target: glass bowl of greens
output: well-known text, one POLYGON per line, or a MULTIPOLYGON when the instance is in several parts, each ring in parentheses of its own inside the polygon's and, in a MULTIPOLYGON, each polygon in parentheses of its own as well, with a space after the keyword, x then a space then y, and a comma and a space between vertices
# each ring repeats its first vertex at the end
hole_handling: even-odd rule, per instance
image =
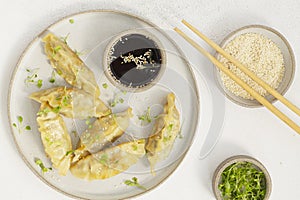
POLYGON ((249 156, 243 155, 237 155, 229 158, 223 161, 217 168, 214 174, 213 179, 213 191, 215 196, 217 200, 268 200, 271 194, 272 186, 271 178, 266 168, 257 160, 249 156))

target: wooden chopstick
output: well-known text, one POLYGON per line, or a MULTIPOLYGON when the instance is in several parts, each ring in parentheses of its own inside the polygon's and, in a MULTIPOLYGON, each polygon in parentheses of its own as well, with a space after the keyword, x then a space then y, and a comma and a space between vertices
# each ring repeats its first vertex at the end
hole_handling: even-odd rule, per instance
POLYGON ((243 88, 253 97, 259 102, 263 105, 284 122, 299 134, 300 134, 300 126, 299 126, 283 113, 279 110, 262 96, 248 85, 231 71, 231 70, 226 67, 212 55, 199 45, 192 39, 176 27, 176 28, 173 29, 178 33, 188 42, 194 47, 201 53, 205 56, 215 65, 228 76, 243 88))
POLYGON ((299 116, 300 116, 300 109, 289 101, 278 92, 269 85, 264 81, 258 77, 251 71, 232 56, 224 50, 217 44, 211 40, 198 30, 186 21, 182 19, 182 23, 185 25, 197 35, 201 38, 214 49, 222 55, 229 60, 236 66, 253 80, 261 86, 268 92, 294 112, 299 116))

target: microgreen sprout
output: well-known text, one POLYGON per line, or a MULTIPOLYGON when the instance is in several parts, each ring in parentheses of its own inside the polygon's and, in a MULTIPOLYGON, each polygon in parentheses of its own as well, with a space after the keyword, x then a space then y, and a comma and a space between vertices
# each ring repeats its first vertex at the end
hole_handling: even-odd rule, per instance
POLYGON ((74 48, 74 53, 78 56, 80 56, 86 54, 86 51, 82 50, 84 51, 79 51, 75 49, 74 48))
POLYGON ((41 88, 43 84, 43 80, 41 79, 40 78, 37 82, 37 87, 40 88, 41 88))
POLYGON ((138 181, 137 177, 134 177, 130 180, 125 180, 124 183, 125 184, 129 186, 130 186, 139 187, 137 188, 144 190, 148 190, 146 188, 138 183, 138 181))
POLYGON ((60 38, 66 45, 67 43, 67 41, 70 35, 70 34, 69 32, 66 36, 60 38))
POLYGON ((108 88, 108 84, 107 83, 103 83, 102 86, 105 90, 106 89, 108 88))
POLYGON ((88 127, 90 130, 92 127, 91 117, 88 117, 86 121, 85 122, 85 123, 88 127))
POLYGON ((78 135, 77 131, 74 130, 70 132, 72 133, 74 137, 78 137, 78 135))
POLYGON ((178 132, 177 138, 182 139, 183 137, 182 130, 184 122, 184 120, 180 126, 179 134, 178 132))
POLYGON ((99 160, 99 162, 103 165, 107 165, 108 159, 108 155, 107 154, 103 154, 103 156, 102 154, 99 160))
POLYGON ((21 116, 17 116, 17 123, 13 123, 13 125, 12 123, 13 127, 17 129, 19 133, 21 133, 25 130, 30 131, 31 129, 32 128, 28 125, 24 126, 23 123, 23 117, 21 116))
POLYGON ((49 80, 49 82, 53 84, 54 82, 55 84, 56 78, 56 73, 54 69, 51 74, 51 76, 49 80))
POLYGON ((66 152, 66 156, 68 156, 74 153, 76 151, 74 150, 70 150, 66 152))
POLYGON ((37 158, 36 157, 35 162, 41 169, 43 173, 48 172, 50 170, 52 170, 52 168, 48 167, 50 168, 45 167, 42 161, 40 160, 42 159, 37 158))
POLYGON ((148 124, 149 123, 150 123, 159 116, 152 116, 151 113, 151 108, 149 107, 148 106, 146 111, 144 111, 144 114, 139 116, 138 117, 139 120, 148 124))
POLYGON ((61 106, 56 106, 58 107, 50 108, 52 109, 46 108, 44 109, 39 111, 37 114, 39 116, 46 115, 50 112, 53 112, 57 114, 60 112, 61 108, 61 106))
POLYGON ((124 99, 123 98, 118 95, 120 94, 117 94, 114 99, 110 102, 110 106, 113 107, 114 107, 118 104, 120 103, 124 103, 124 99))
POLYGON ((39 116, 48 114, 48 113, 52 111, 48 108, 46 108, 44 109, 39 111, 37 114, 39 116))
POLYGON ((63 48, 59 45, 57 46, 55 46, 52 51, 52 57, 53 57, 63 48))
POLYGON ((43 80, 42 79, 38 79, 38 70, 40 69, 36 68, 34 69, 26 69, 26 71, 30 74, 26 77, 25 82, 26 86, 30 85, 28 84, 33 84, 37 86, 39 88, 41 88, 43 84, 43 80))
POLYGON ((256 168, 252 163, 246 162, 238 162, 229 166, 222 172, 221 177, 221 181, 218 187, 222 195, 224 200, 237 200, 241 199, 246 200, 263 200, 265 196, 266 192, 266 181, 264 173, 256 168))

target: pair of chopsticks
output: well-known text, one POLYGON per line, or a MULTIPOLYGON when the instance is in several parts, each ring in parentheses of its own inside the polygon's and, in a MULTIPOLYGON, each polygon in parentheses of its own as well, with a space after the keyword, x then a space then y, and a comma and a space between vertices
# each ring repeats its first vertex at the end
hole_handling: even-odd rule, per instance
MULTIPOLYGON (((243 88, 253 97, 264 106, 299 134, 300 134, 300 126, 298 125, 267 100, 237 76, 229 69, 203 48, 192 39, 179 29, 177 27, 173 29, 178 33, 189 43, 205 56, 216 66, 222 71, 239 85, 243 88)), ((224 50, 218 45, 207 37, 194 27, 186 21, 182 19, 182 23, 186 26, 202 39, 214 49, 219 53, 230 61, 253 80, 261 86, 272 95, 276 98, 282 103, 299 116, 300 116, 300 109, 293 104, 284 97, 265 82, 259 78, 252 72, 224 50)))

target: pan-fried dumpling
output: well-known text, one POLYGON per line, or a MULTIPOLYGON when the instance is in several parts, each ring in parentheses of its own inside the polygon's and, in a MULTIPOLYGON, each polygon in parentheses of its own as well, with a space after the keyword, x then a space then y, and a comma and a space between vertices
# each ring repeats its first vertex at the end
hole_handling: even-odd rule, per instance
POLYGON ((71 140, 64 122, 60 115, 52 111, 50 107, 47 103, 42 103, 40 109, 40 110, 44 110, 48 108, 51 111, 46 113, 42 111, 37 118, 37 121, 39 126, 39 130, 41 134, 42 143, 43 143, 47 156, 50 158, 54 168, 58 169, 60 175, 66 175, 70 167, 71 159, 71 155, 67 155, 72 149, 72 145, 71 140))
POLYGON ((171 92, 167 97, 167 102, 164 107, 164 113, 156 120, 152 135, 148 139, 146 146, 147 156, 150 163, 152 172, 154 172, 154 168, 157 163, 167 158, 172 149, 173 145, 178 134, 180 130, 180 116, 178 111, 175 105, 175 95, 171 92))
POLYGON ((73 165, 70 169, 71 173, 76 177, 83 179, 90 180, 104 179, 109 178, 127 170, 131 166, 136 163, 139 159, 145 155, 145 139, 136 140, 131 142, 124 143, 113 147, 108 148, 95 154, 92 154, 79 161, 73 165))
POLYGON ((61 86, 63 87, 57 87, 44 90, 33 93, 30 96, 30 98, 40 103, 44 102, 48 102, 52 109, 58 113, 62 114, 68 118, 85 119, 89 117, 100 117, 105 116, 111 113, 111 110, 98 98, 82 90, 77 89, 73 88, 68 88, 61 86))
POLYGON ((98 119, 93 123, 92 123, 90 127, 81 134, 80 139, 80 147, 74 152, 75 156, 72 162, 75 162, 86 154, 86 150, 90 153, 95 153, 99 151, 105 147, 113 142, 123 134, 129 125, 130 119, 132 116, 132 109, 128 108, 126 111, 119 113, 109 115, 98 119))
POLYGON ((63 41, 52 33, 48 33, 43 39, 44 45, 44 49, 52 66, 57 72, 63 78, 71 85, 84 90, 92 95, 95 95, 95 98, 99 96, 100 92, 99 88, 97 84, 93 73, 84 63, 72 49, 63 41))

